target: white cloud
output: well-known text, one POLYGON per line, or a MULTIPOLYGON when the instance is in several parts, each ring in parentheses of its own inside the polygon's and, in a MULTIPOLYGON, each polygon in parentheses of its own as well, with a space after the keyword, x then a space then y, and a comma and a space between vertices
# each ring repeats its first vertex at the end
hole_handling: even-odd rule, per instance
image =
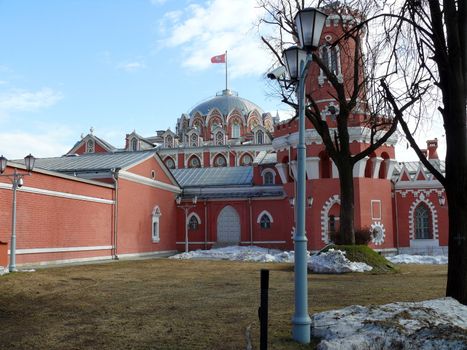
POLYGON ((0 154, 2 154, 9 159, 21 159, 28 154, 32 154, 36 157, 51 157, 63 155, 65 153, 74 145, 70 143, 70 138, 75 134, 72 130, 62 126, 56 125, 45 129, 39 127, 38 130, 29 132, 25 131, 10 131, 0 132, 0 154))
POLYGON ((18 89, 13 90, 4 93, 0 93, 0 115, 7 115, 11 112, 16 111, 35 111, 40 109, 49 107, 54 105, 63 98, 62 93, 49 88, 43 88, 37 91, 30 91, 18 89))
POLYGON ((272 57, 262 46, 259 36, 253 28, 262 12, 257 7, 256 0, 233 1, 229 0, 213 0, 198 4, 191 4, 182 12, 167 12, 161 24, 161 31, 169 33, 162 43, 165 47, 182 48, 182 66, 196 70, 204 70, 212 67, 210 57, 221 54, 226 50, 228 51, 228 64, 230 75, 234 77, 263 74, 270 65, 272 57))
POLYGON ((133 72, 141 70, 146 68, 146 66, 144 63, 137 61, 133 61, 135 62, 129 62, 121 63, 117 65, 117 68, 123 70, 127 72, 133 72))

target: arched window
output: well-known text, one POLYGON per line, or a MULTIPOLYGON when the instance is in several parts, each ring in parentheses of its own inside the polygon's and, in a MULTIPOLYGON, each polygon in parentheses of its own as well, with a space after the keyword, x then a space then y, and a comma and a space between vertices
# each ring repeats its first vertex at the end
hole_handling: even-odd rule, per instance
POLYGON ((430 210, 426 205, 422 203, 416 208, 414 213, 415 219, 415 239, 431 239, 432 237, 430 226, 430 210))
POLYGON ((86 144, 86 152, 89 153, 93 153, 95 152, 94 141, 95 140, 89 139, 86 144))
POLYGON ((263 214, 260 220, 260 225, 262 229, 270 229, 271 225, 271 221, 268 215, 267 214, 263 214))
POLYGON ((241 165, 246 166, 250 165, 252 162, 253 161, 252 158, 249 154, 245 154, 242 158, 241 161, 241 165))
POLYGON ((273 172, 266 172, 264 175, 264 183, 265 185, 269 185, 274 184, 274 177, 272 173, 273 172))
POLYGON ((131 143, 131 151, 137 151, 138 147, 138 142, 137 138, 132 138, 131 143))
POLYGON ((171 169, 175 169, 175 164, 174 160, 170 157, 168 157, 165 159, 165 163, 167 167, 167 168, 171 169))
POLYGON ((268 211, 264 210, 258 215, 257 222, 263 230, 264 229, 268 229, 271 227, 271 223, 273 223, 273 219, 271 215, 268 211))
POLYGON ((327 45, 322 47, 321 52, 321 58, 325 66, 327 66, 330 71, 334 74, 337 75, 340 73, 339 68, 339 54, 337 46, 331 46, 327 45))
POLYGON ((173 137, 169 135, 169 136, 166 137, 166 147, 168 148, 172 148, 173 146, 173 137))
POLYGON ((263 144, 264 142, 264 135, 263 131, 259 130, 257 133, 257 144, 263 144))
POLYGON ((218 126, 222 126, 221 125, 218 119, 217 119, 213 120, 213 121, 211 125, 211 132, 213 132, 218 126))
POLYGON ((197 168, 201 167, 201 163, 198 157, 194 156, 190 158, 188 165, 189 168, 197 168))
POLYGON ((192 215, 189 220, 189 221, 188 225, 190 230, 197 230, 199 225, 199 222, 197 216, 193 215, 192 215))
POLYGON ((201 122, 198 120, 197 119, 194 123, 194 125, 193 125, 195 129, 199 132, 201 132, 201 122))
POLYGON ((161 212, 159 206, 155 206, 152 212, 152 241, 155 242, 159 242, 160 240, 160 220, 161 212))
POLYGON ((214 160, 214 166, 217 167, 225 167, 227 164, 225 157, 222 155, 218 155, 214 160))
POLYGON ((231 132, 231 137, 234 138, 239 138, 240 136, 240 125, 236 119, 232 125, 231 132))

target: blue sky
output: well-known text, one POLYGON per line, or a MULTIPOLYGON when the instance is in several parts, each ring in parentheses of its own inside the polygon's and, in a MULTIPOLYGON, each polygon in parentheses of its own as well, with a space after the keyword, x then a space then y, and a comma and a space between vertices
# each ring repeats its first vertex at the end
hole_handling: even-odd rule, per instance
MULTIPOLYGON (((273 98, 270 84, 263 76, 275 60, 263 47, 254 24, 262 13, 256 6, 256 0, 6 0, 0 0, 0 153, 11 159, 31 153, 37 157, 60 156, 70 149, 82 134, 87 134, 92 126, 95 134, 117 147, 123 147, 125 134, 134 130, 144 136, 154 135, 156 130, 174 129, 177 118, 200 102, 214 95, 225 87, 224 64, 210 64, 210 57, 228 51, 229 71, 229 87, 273 114, 278 110, 283 120, 291 114, 277 96, 273 98)), ((440 125, 430 125, 419 138, 422 146, 426 139, 442 136, 440 125)), ((400 142, 398 159, 416 159, 415 155, 400 142)))
POLYGON ((214 95, 225 87, 225 72, 223 64, 210 64, 210 58, 228 49, 229 72, 229 87, 272 113, 285 108, 278 98, 272 98, 263 74, 272 63, 272 58, 261 46, 258 34, 253 25, 259 13, 254 0, 231 1, 227 0, 198 1, 164 0, 0 0, 0 152, 9 158, 20 158, 29 153, 41 157, 62 155, 92 126, 96 135, 105 139, 117 147, 123 147, 125 134, 135 130, 143 136, 153 135, 156 130, 174 128, 177 118, 199 102, 214 95))

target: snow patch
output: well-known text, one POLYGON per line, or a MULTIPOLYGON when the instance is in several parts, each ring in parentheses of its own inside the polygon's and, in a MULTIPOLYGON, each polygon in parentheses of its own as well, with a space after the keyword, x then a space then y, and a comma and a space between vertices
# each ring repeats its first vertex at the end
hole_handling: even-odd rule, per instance
POLYGON ((346 350, 357 349, 382 350, 399 349, 403 350, 416 349, 438 350, 459 349, 467 349, 467 307, 451 298, 443 298, 419 302, 400 302, 377 306, 365 306, 354 305, 342 309, 318 313, 312 316, 312 336, 324 339, 319 343, 317 350, 346 350))
POLYGON ((399 255, 385 257, 391 262, 397 264, 448 264, 448 256, 437 256, 421 255, 417 255, 401 254, 399 255))
MULTIPOLYGON (((172 259, 200 259, 221 260, 240 261, 263 262, 277 262, 294 263, 294 252, 263 248, 255 246, 229 246, 231 247, 217 248, 206 250, 197 250, 179 254, 169 257, 172 259)), ((345 253, 341 251, 331 249, 327 252, 311 256, 308 251, 308 268, 315 273, 333 273, 362 272, 369 271, 373 268, 366 264, 351 262, 345 257, 345 253)))
POLYGON ((344 251, 336 250, 331 248, 327 252, 323 252, 317 255, 314 255, 309 258, 308 267, 311 270, 316 273, 337 273, 358 272, 362 272, 371 271, 373 268, 365 263, 357 262, 352 262, 347 259, 344 251))

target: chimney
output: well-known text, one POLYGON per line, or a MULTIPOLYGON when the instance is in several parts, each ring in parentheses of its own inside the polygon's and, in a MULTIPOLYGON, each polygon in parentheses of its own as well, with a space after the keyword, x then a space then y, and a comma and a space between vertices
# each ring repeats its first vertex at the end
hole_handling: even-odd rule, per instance
POLYGON ((436 138, 433 140, 427 140, 428 159, 438 159, 437 149, 438 147, 438 139, 436 138))

